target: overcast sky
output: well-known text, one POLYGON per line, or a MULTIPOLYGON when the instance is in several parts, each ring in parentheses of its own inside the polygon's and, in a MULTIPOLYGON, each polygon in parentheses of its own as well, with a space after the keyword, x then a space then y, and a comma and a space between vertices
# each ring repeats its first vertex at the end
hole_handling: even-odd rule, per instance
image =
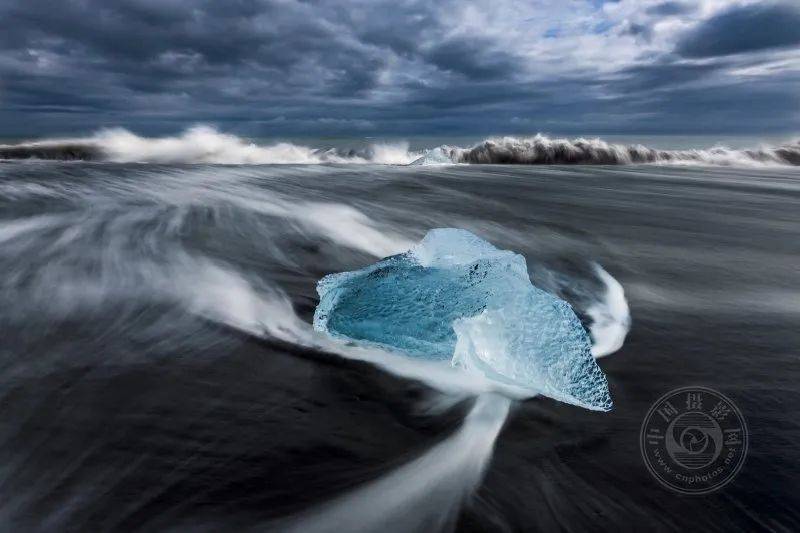
POLYGON ((571 134, 646 133, 800 133, 800 0, 778 2, 722 0, 671 1, 645 0, 492 0, 466 1, 340 0, 323 2, 288 0, 1 0, 0 13, 0 136, 87 133, 103 127, 122 126, 147 135, 175 132, 195 123, 215 124, 222 130, 252 135, 442 135, 545 132, 571 134))

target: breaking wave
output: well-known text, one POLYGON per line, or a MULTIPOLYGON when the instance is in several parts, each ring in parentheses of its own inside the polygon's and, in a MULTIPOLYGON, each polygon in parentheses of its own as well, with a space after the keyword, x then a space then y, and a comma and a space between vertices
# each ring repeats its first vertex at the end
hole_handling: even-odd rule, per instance
POLYGON ((142 137, 121 128, 103 130, 90 137, 82 138, 45 140, 8 145, 0 145, 0 159, 28 159, 105 161, 125 163, 196 164, 302 164, 347 163, 410 164, 422 154, 409 152, 408 143, 386 144, 374 144, 362 149, 344 151, 331 148, 320 149, 281 141, 270 145, 260 145, 235 135, 222 133, 208 126, 195 126, 178 136, 155 138, 142 137))
POLYGON ((490 138, 470 147, 443 146, 417 151, 410 150, 408 143, 378 143, 355 149, 317 148, 285 142, 258 144, 234 135, 222 133, 208 126, 196 126, 177 136, 154 138, 142 137, 120 128, 103 130, 90 137, 34 141, 0 146, 0 159, 80 160, 132 163, 189 164, 374 164, 401 165, 484 164, 559 165, 573 164, 594 165, 656 164, 677 165, 756 166, 800 166, 800 140, 777 146, 768 146, 752 149, 733 149, 721 146, 706 149, 662 150, 639 145, 612 144, 599 139, 578 138, 574 139, 552 138, 539 134, 532 137, 506 137, 490 138))
POLYGON ((745 150, 732 149, 720 146, 708 149, 674 150, 659 150, 640 145, 611 144, 599 139, 552 139, 542 135, 526 138, 506 137, 486 140, 470 148, 448 147, 438 147, 435 159, 440 160, 442 155, 454 162, 473 164, 586 164, 615 165, 656 163, 671 164, 718 165, 725 166, 800 165, 800 140, 782 146, 745 150))

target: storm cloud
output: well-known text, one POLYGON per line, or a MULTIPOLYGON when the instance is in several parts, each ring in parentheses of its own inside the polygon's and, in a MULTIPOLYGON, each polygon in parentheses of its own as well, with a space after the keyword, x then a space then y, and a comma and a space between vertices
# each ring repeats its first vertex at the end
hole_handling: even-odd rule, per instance
POLYGON ((781 47, 800 46, 800 4, 790 4, 760 4, 735 7, 705 21, 687 35, 678 45, 678 51, 683 55, 689 57, 705 57, 734 54, 781 47))
POLYGON ((612 133, 796 131, 800 128, 799 78, 800 11, 789 3, 705 2, 543 0, 521 3, 512 0, 427 2, 419 1, 209 0, 66 0, 55 5, 46 0, 6 0, 0 7, 0 136, 26 136, 86 133, 99 128, 121 126, 146 134, 175 132, 196 123, 214 123, 222 129, 255 136, 467 134, 514 133, 612 133))

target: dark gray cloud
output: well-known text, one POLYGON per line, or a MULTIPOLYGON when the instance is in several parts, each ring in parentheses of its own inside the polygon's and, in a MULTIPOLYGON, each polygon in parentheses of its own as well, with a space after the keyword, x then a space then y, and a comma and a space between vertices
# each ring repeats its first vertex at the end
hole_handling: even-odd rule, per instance
POLYGON ((767 4, 737 6, 709 19, 687 34, 677 47, 677 52, 686 57, 707 57, 742 53, 774 48, 800 45, 800 4, 796 3, 767 4))
POLYGON ((796 72, 777 71, 746 85, 725 73, 737 68, 754 66, 752 60, 739 60, 730 53, 786 44, 795 35, 786 23, 797 11, 781 3, 730 10, 700 22, 678 42, 676 52, 653 50, 657 21, 664 17, 694 17, 691 3, 665 2, 641 9, 639 18, 605 19, 602 1, 586 1, 579 23, 569 23, 575 5, 556 14, 533 5, 527 20, 508 7, 508 17, 497 17, 503 8, 499 2, 356 1, 274 0, 66 0, 55 5, 47 0, 6 0, 0 4, 0 136, 85 133, 102 127, 123 126, 145 134, 171 133, 196 123, 213 123, 229 131, 255 136, 533 133, 539 130, 561 133, 635 132, 776 129, 798 129, 797 114, 785 112, 798 102, 796 72), (621 62, 617 57, 621 47, 652 47, 621 62), (751 27, 741 42, 730 44, 723 35, 751 27), (769 25, 771 41, 753 29, 754 21, 769 25))
POLYGON ((646 9, 646 13, 656 16, 668 16, 679 15, 694 12, 698 6, 686 2, 668 1, 650 7, 646 9))
POLYGON ((620 72, 620 76, 614 84, 615 90, 623 94, 647 92, 669 89, 678 86, 707 79, 712 75, 730 64, 730 62, 722 61, 707 62, 695 64, 682 62, 668 56, 652 62, 627 68, 620 72))
POLYGON ((457 39, 450 39, 437 43, 424 53, 423 57, 434 66, 443 71, 455 72, 473 80, 485 80, 502 78, 513 79, 518 71, 520 60, 504 50, 492 49, 493 43, 487 39, 462 37, 457 39))
POLYGON ((636 37, 644 40, 649 42, 652 38, 653 33, 652 29, 649 25, 631 22, 628 22, 622 29, 622 33, 636 37))

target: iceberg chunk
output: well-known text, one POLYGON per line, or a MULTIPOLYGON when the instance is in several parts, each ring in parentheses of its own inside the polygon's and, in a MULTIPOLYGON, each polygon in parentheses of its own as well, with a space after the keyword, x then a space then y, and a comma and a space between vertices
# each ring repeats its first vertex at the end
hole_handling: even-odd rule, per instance
POLYGON ((595 410, 610 411, 612 404, 606 379, 592 356, 589 337, 569 304, 534 286, 529 279, 525 258, 513 252, 499 249, 464 229, 436 229, 430 231, 421 242, 405 253, 389 257, 359 270, 325 276, 317 285, 320 301, 314 316, 314 328, 336 337, 389 347, 413 357, 449 361, 454 365, 504 384, 520 387, 572 404, 595 410))

